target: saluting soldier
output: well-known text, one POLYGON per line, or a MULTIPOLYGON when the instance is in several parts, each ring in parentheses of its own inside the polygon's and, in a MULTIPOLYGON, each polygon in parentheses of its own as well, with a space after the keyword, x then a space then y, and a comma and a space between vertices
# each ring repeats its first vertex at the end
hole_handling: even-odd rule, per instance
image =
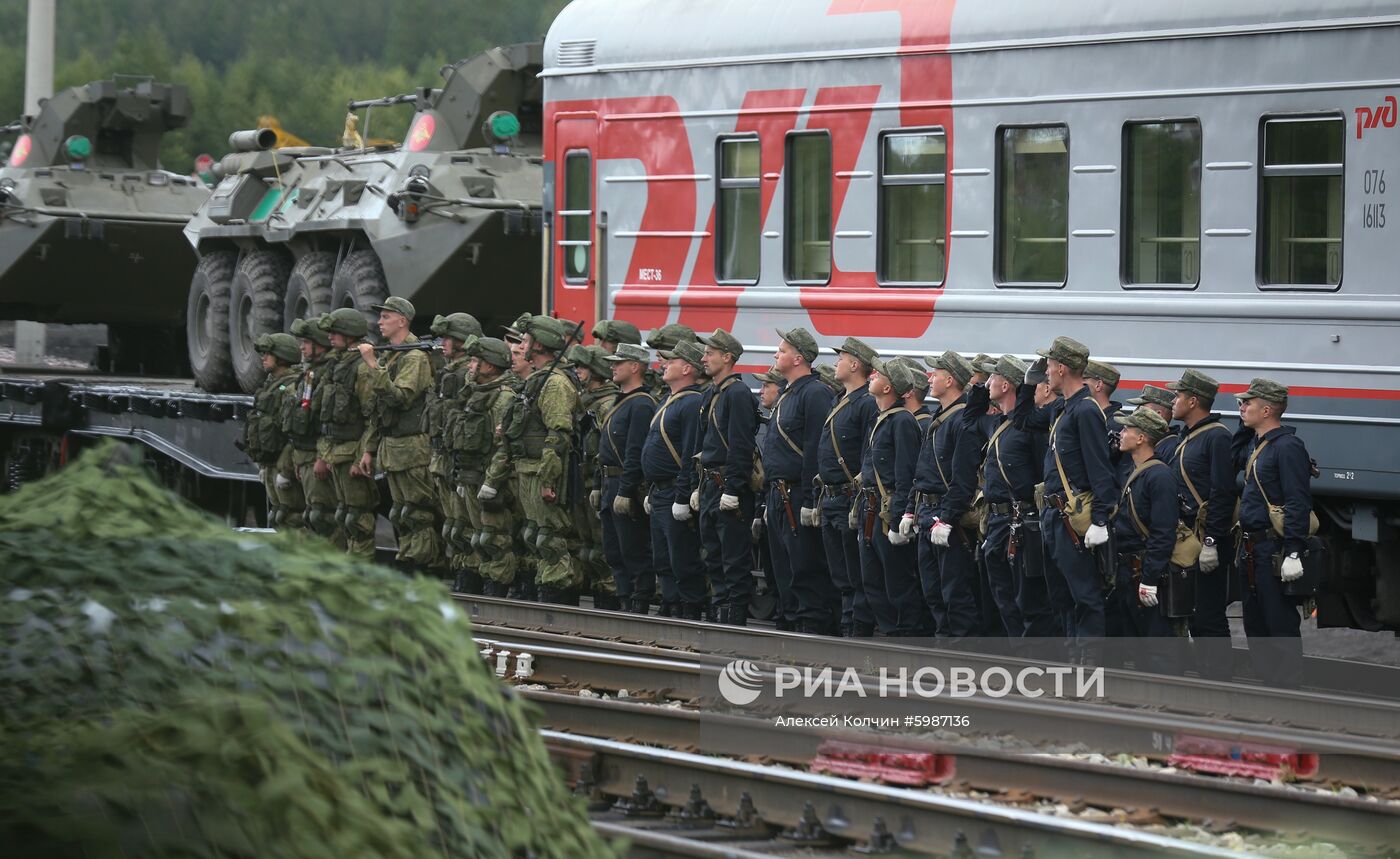
POLYGON ((921 362, 909 356, 897 356, 885 362, 892 365, 901 364, 910 370, 912 387, 904 399, 908 410, 914 415, 922 437, 930 431, 930 426, 935 417, 927 403, 930 384, 929 374, 921 362))
MULTIPOLYGON (((437 520, 436 497, 428 470, 432 451, 422 422, 433 380, 433 367, 427 351, 391 351, 381 364, 373 344, 361 343, 357 347, 364 364, 372 370, 373 417, 366 429, 359 467, 362 473, 373 474, 376 455, 379 468, 385 472, 392 500, 389 519, 396 529, 398 540, 396 560, 405 570, 442 573, 443 551, 437 520)), ((411 345, 420 342, 409 327, 417 311, 408 300, 395 295, 372 307, 380 311, 379 332, 391 346, 411 345)))
POLYGON ((301 355, 297 340, 288 333, 262 334, 254 341, 254 349, 261 357, 262 367, 266 373, 264 382, 254 396, 253 407, 248 416, 239 446, 259 468, 260 477, 267 494, 269 510, 268 527, 290 530, 301 527, 306 501, 295 476, 290 443, 283 426, 283 415, 287 401, 294 391, 296 373, 292 366, 298 363, 301 355))
POLYGON ((648 351, 639 345, 623 342, 605 360, 611 365, 613 382, 621 392, 618 401, 602 420, 599 452, 598 499, 605 556, 614 578, 616 594, 622 608, 637 614, 648 614, 655 594, 655 577, 649 547, 651 543, 650 524, 644 508, 645 484, 642 456, 651 420, 656 411, 657 403, 643 385, 643 375, 650 362, 648 351))
POLYGON ((884 362, 872 356, 872 370, 867 387, 877 411, 862 453, 859 493, 855 519, 860 556, 861 584, 876 625, 883 636, 932 636, 934 626, 923 599, 917 570, 916 535, 898 529, 912 491, 920 444, 920 428, 909 406, 915 378, 924 374, 903 364, 884 362))
POLYGON ((294 320, 290 332, 298 338, 302 360, 292 396, 284 402, 283 429, 288 436, 294 475, 300 485, 305 501, 306 511, 303 517, 303 529, 326 538, 343 551, 346 547, 343 534, 336 522, 336 495, 331 481, 317 478, 314 473, 314 465, 317 459, 317 444, 321 427, 319 393, 330 362, 330 342, 328 334, 318 323, 320 317, 294 320))
POLYGON ((523 554, 516 539, 517 530, 523 522, 517 482, 504 471, 509 464, 502 427, 518 393, 520 378, 511 371, 513 361, 509 346, 499 338, 480 337, 468 341, 470 386, 465 389, 461 413, 446 441, 453 467, 452 478, 464 506, 468 522, 470 556, 468 561, 481 577, 485 596, 507 597, 520 572, 523 554), (488 499, 483 499, 479 490, 484 484, 500 488, 488 499))
POLYGON ((797 629, 806 633, 829 634, 836 631, 837 619, 833 610, 840 600, 826 568, 820 533, 821 517, 814 486, 818 471, 818 449, 824 421, 832 406, 832 394, 810 367, 818 354, 817 341, 805 328, 777 331, 781 339, 774 362, 787 381, 786 389, 777 401, 763 452, 768 508, 781 550, 787 557, 791 589, 797 602, 797 629))
POLYGON ((632 323, 622 320, 603 319, 597 322, 591 330, 591 334, 600 348, 609 355, 616 354, 618 346, 625 343, 640 346, 642 341, 638 328, 632 323))
POLYGON ((1244 625, 1257 675, 1276 686, 1297 686, 1301 669, 1300 619, 1297 607, 1281 586, 1303 577, 1306 540, 1317 529, 1310 490, 1311 462, 1307 449, 1292 427, 1281 424, 1288 405, 1288 388, 1267 378, 1254 378, 1246 391, 1239 395, 1241 427, 1253 432, 1245 464, 1239 517, 1242 539, 1239 560, 1243 581, 1242 599, 1244 625))
POLYGON ((1220 389, 1217 380, 1195 369, 1186 369, 1179 381, 1168 386, 1174 394, 1170 415, 1183 423, 1167 455, 1163 453, 1167 440, 1158 445, 1158 453, 1172 468, 1179 482, 1177 491, 1183 521, 1194 530, 1203 547, 1198 563, 1195 610, 1190 621, 1190 631, 1202 656, 1197 665, 1205 675, 1228 678, 1233 672, 1229 625, 1226 616, 1234 558, 1233 515, 1238 495, 1236 481, 1238 473, 1232 447, 1232 433, 1211 410, 1220 389))
MULTIPOLYGON (((1117 579, 1110 605, 1120 615, 1119 626, 1125 635, 1141 638, 1166 637, 1173 634, 1159 607, 1160 588, 1166 575, 1174 548, 1178 515, 1175 478, 1155 452, 1155 446, 1168 432, 1167 422, 1150 409, 1141 408, 1114 416, 1121 428, 1119 449, 1130 458, 1133 465, 1121 491, 1114 523, 1117 579)), ((1143 641, 1138 648, 1138 670, 1161 670, 1162 648, 1143 641)))
POLYGON ((849 523, 858 492, 864 449, 880 409, 869 389, 869 378, 876 356, 876 350, 857 338, 849 337, 836 350, 835 378, 841 387, 834 405, 824 421, 818 447, 818 489, 821 509, 821 535, 832 582, 840 597, 840 629, 843 636, 866 637, 873 635, 876 622, 862 579, 858 533, 849 523))
POLYGON ((844 386, 837 377, 836 370, 832 365, 820 364, 813 367, 815 373, 822 382, 831 392, 833 396, 840 397, 844 392, 844 386))
POLYGON ((970 384, 985 384, 990 379, 991 372, 981 369, 986 365, 995 365, 998 359, 985 353, 978 353, 971 361, 974 371, 972 379, 970 384))
POLYGON ((344 537, 348 554, 373 559, 376 513, 380 497, 372 469, 366 470, 362 465, 371 452, 365 448, 366 438, 372 438, 376 371, 360 358, 358 347, 369 330, 364 315, 354 308, 340 308, 322 317, 318 324, 327 333, 334 352, 332 360, 321 382, 319 414, 321 430, 313 472, 317 479, 331 483, 336 495, 335 519, 344 537))
POLYGON ((675 344, 674 351, 662 352, 663 378, 670 392, 651 419, 642 454, 643 473, 651 488, 649 494, 653 556, 662 596, 659 616, 676 616, 697 620, 702 617, 707 597, 705 573, 700 557, 700 541, 693 518, 694 512, 689 502, 693 471, 686 452, 694 449, 698 429, 701 389, 698 381, 703 371, 703 351, 696 341, 684 340, 675 344))
POLYGON ((700 537, 720 623, 746 626, 753 589, 751 531, 754 508, 753 478, 758 417, 757 400, 734 368, 743 352, 743 344, 727 330, 719 329, 698 340, 703 346, 703 366, 712 383, 702 395, 696 451, 701 478, 699 514, 700 537))
POLYGON ((436 371, 434 387, 428 398, 423 417, 423 428, 429 437, 430 456, 428 469, 443 522, 441 534, 454 579, 453 591, 479 594, 481 582, 470 543, 472 533, 464 499, 459 495, 453 474, 454 462, 446 442, 461 414, 464 390, 468 388, 468 370, 472 358, 465 347, 468 341, 482 335, 481 325, 468 313, 454 313, 447 316, 436 316, 429 330, 440 339, 445 364, 436 371))
MULTIPOLYGON (((580 408, 576 382, 559 366, 567 335, 558 320, 540 315, 532 317, 519 345, 524 367, 530 369, 519 398, 513 400, 499 431, 507 443, 494 457, 488 473, 492 476, 508 474, 513 467, 526 522, 526 547, 532 549, 537 562, 536 587, 540 602, 577 605, 577 590, 584 581, 573 553, 578 541, 571 541, 572 525, 569 509, 569 478, 572 453, 571 437, 580 408)), ((478 491, 478 498, 484 502, 496 500, 500 490, 488 480, 478 491)))
POLYGON ((582 486, 591 489, 586 493, 580 493, 573 506, 575 528, 582 543, 581 556, 587 585, 592 590, 594 608, 606 610, 621 610, 612 570, 605 556, 604 527, 599 512, 602 479, 599 458, 603 422, 614 407, 620 393, 612 378, 612 367, 605 359, 608 353, 596 345, 574 345, 569 347, 568 354, 580 386, 580 406, 582 414, 578 429, 581 444, 580 467, 582 486))
POLYGON ((1173 407, 1175 396, 1171 390, 1148 384, 1143 386, 1140 396, 1129 399, 1127 403, 1135 407, 1146 407, 1160 416, 1169 424, 1169 431, 1156 446, 1156 455, 1165 462, 1170 463, 1176 447, 1182 438, 1171 425, 1173 418, 1173 407))

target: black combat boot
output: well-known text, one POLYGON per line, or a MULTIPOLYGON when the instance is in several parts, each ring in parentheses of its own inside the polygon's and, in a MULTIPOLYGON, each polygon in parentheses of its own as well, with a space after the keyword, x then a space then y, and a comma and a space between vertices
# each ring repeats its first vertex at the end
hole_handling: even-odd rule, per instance
POLYGON ((721 607, 717 604, 713 602, 706 602, 703 607, 703 618, 706 622, 713 623, 720 623, 719 614, 721 607))
POLYGON ((667 618, 677 616, 676 611, 677 607, 675 602, 669 601, 663 599, 659 606, 657 616, 667 618))
POLYGON ((682 603, 680 607, 680 617, 684 619, 698 621, 703 619, 705 608, 704 604, 694 603, 682 603))
POLYGON ((482 595, 495 598, 502 598, 507 596, 510 589, 509 585, 484 578, 483 582, 482 595))
POLYGON ((622 603, 616 595, 595 593, 593 596, 593 607, 600 610, 617 611, 622 611, 622 603))
POLYGON ((797 623, 797 631, 804 634, 819 635, 828 635, 831 631, 830 624, 826 622, 807 619, 800 619, 797 623))
POLYGON ((749 615, 748 605, 743 603, 730 603, 726 608, 725 618, 723 622, 730 626, 746 627, 749 615))
POLYGON ((642 615, 650 615, 651 602, 650 598, 641 596, 632 596, 628 603, 627 610, 632 613, 642 615))
POLYGON ((794 631, 796 627, 795 623, 780 615, 775 620, 775 628, 779 631, 794 631))
POLYGON ((874 636, 875 628, 873 624, 856 622, 851 625, 850 636, 856 638, 870 638, 874 636))

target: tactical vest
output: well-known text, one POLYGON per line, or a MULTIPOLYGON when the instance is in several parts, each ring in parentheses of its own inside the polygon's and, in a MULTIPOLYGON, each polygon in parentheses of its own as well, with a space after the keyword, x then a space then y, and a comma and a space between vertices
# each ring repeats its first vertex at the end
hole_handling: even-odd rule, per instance
POLYGON ((538 407, 538 400, 547 381, 556 376, 568 384, 575 384, 557 369, 549 373, 536 373, 526 380, 520 397, 513 401, 503 424, 503 436, 509 446, 512 458, 519 460, 532 460, 541 458, 548 432, 538 407))
POLYGON ((620 391, 613 385, 606 385, 598 390, 582 392, 581 405, 584 415, 579 424, 584 473, 584 480, 590 480, 595 470, 602 436, 602 427, 608 415, 617 404, 620 391))
MULTIPOLYGON (((396 438, 421 434, 427 405, 428 393, 425 389, 406 409, 389 408, 387 398, 380 398, 377 405, 377 416, 379 425, 383 430, 386 437, 396 438)), ((389 359, 387 371, 390 382, 394 382, 401 371, 402 357, 409 353, 397 353, 389 359)))
POLYGON ((292 374, 284 374, 274 378, 270 376, 255 395, 253 407, 246 420, 243 443, 244 450, 255 463, 266 466, 274 463, 281 454, 287 442, 287 436, 283 430, 281 420, 283 400, 287 398, 287 387, 293 379, 292 374))
POLYGON ((499 377, 481 385, 474 386, 466 397, 464 405, 445 440, 447 447, 455 456, 459 466, 467 468, 484 468, 485 462, 493 449, 495 429, 491 415, 493 407, 506 388, 504 377, 499 377))
POLYGON ((303 368, 296 378, 294 391, 282 401, 281 427, 295 450, 307 452, 315 450, 319 427, 319 418, 315 407, 320 379, 325 371, 327 360, 321 357, 303 368))
POLYGON ((357 375, 361 360, 358 352, 347 349, 337 355, 327 368, 327 372, 318 390, 320 397, 318 414, 322 422, 321 434, 332 441, 342 442, 360 439, 366 430, 366 422, 356 388, 357 375))
POLYGON ((444 366, 438 375, 434 396, 428 396, 420 431, 429 434, 431 447, 435 449, 445 448, 460 419, 464 397, 472 388, 466 381, 467 358, 444 366))

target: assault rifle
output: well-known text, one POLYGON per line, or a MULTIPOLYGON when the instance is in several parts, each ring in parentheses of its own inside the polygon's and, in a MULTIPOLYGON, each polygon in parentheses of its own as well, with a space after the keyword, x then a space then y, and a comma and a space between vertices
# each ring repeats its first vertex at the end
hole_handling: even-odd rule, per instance
POLYGON ((422 340, 411 343, 377 345, 373 347, 376 352, 387 352, 391 353, 400 352, 422 351, 426 352, 441 351, 442 347, 440 338, 428 341, 422 340))

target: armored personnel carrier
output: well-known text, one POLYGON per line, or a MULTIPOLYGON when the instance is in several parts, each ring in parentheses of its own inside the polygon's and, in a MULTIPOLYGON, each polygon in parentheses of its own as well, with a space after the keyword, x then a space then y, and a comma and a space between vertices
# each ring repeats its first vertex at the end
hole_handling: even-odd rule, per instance
POLYGON ((467 309, 489 327, 508 323, 522 311, 537 311, 541 302, 542 101, 540 44, 498 47, 442 69, 442 87, 349 104, 352 112, 412 103, 415 113, 404 142, 390 147, 362 146, 348 124, 344 148, 275 148, 275 135, 268 129, 238 132, 230 137, 231 152, 216 165, 217 187, 184 230, 200 258, 189 284, 186 312, 189 361, 196 380, 205 391, 253 390, 262 375, 252 341, 262 333, 284 330, 292 319, 340 307, 357 307, 374 321, 372 306, 392 294, 410 299, 418 311, 417 329, 425 327, 436 314, 467 309))
POLYGON ((65 89, 42 103, 38 114, 5 127, 15 138, 0 174, 0 318, 62 323, 108 323, 113 362, 119 370, 173 375, 181 371, 185 352, 180 347, 185 290, 196 263, 180 231, 210 193, 199 180, 163 170, 158 157, 163 134, 186 124, 193 110, 185 87, 138 78, 118 78, 65 89))

